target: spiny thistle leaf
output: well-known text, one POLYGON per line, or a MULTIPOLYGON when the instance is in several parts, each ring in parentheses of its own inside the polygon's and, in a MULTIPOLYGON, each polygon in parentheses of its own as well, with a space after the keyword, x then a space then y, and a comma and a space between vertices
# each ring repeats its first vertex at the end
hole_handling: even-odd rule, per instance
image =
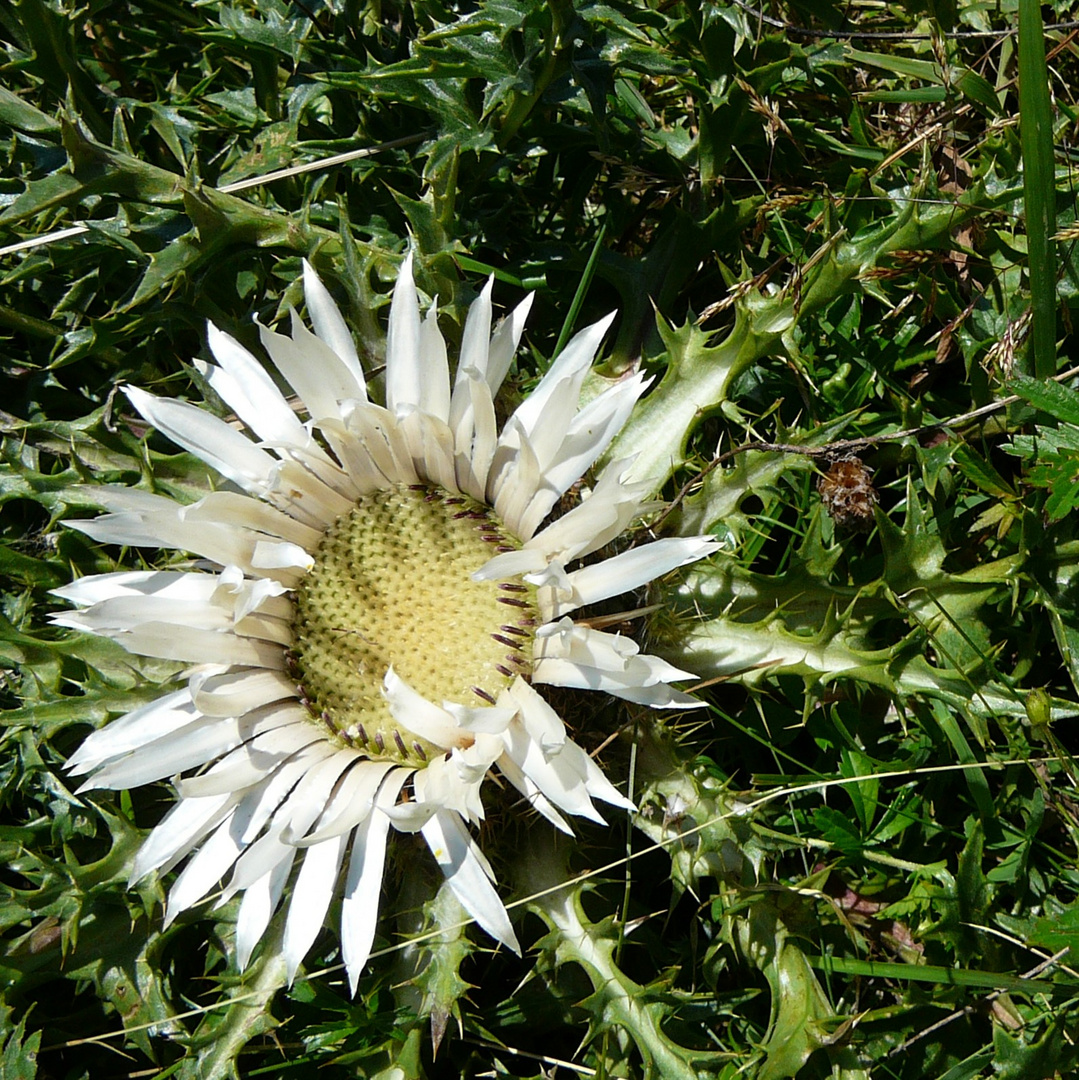
POLYGON ((222 980, 223 992, 218 1003, 206 1013, 196 1030, 186 1041, 191 1051, 184 1058, 178 1075, 186 1080, 236 1080, 239 1076, 237 1058, 245 1045, 258 1036, 274 1029, 278 1023, 270 1011, 271 1003, 286 981, 285 963, 281 954, 282 920, 277 919, 257 957, 241 976, 222 980))
POLYGON ((710 335, 689 323, 676 330, 661 320, 657 321, 671 360, 658 392, 642 400, 607 454, 610 460, 634 455, 633 478, 652 480, 658 489, 686 460, 685 443, 700 419, 721 406, 737 373, 770 354, 787 350, 783 340, 800 321, 852 289, 857 278, 868 274, 891 252, 930 247, 974 212, 981 200, 1011 197, 1014 191, 991 198, 983 191, 974 191, 957 206, 941 210, 922 211, 914 200, 897 203, 892 219, 850 239, 840 233, 826 239, 808 263, 813 267, 804 282, 800 277, 787 288, 770 295, 753 287, 734 300, 734 324, 718 346, 706 345, 710 335))
POLYGON ((639 798, 640 810, 634 826, 654 843, 662 844, 671 861, 671 878, 677 895, 684 891, 696 892, 699 879, 710 878, 754 885, 770 848, 754 831, 746 803, 701 769, 695 769, 682 760, 669 735, 657 729, 643 730, 638 755, 638 768, 642 786, 639 798))
MULTIPOLYGON (((776 897, 769 895, 760 898, 750 905, 746 913, 732 918, 732 938, 743 956, 763 973, 771 991, 772 1013, 768 1033, 761 1047, 766 1055, 757 1075, 758 1080, 782 1080, 795 1076, 811 1055, 819 1049, 832 1047, 835 1042, 834 1033, 842 1025, 804 954, 784 924, 776 897)), ((851 1054, 839 1049, 832 1074, 844 1080, 869 1080, 869 1070, 859 1065, 851 1054)))
MULTIPOLYGON (((668 367, 658 391, 638 404, 628 424, 616 439, 607 454, 609 460, 634 457, 631 473, 634 480, 650 479, 657 489, 686 461, 685 445, 692 427, 705 413, 719 408, 726 399, 731 385, 737 374, 763 355, 768 345, 778 338, 778 329, 758 330, 751 314, 743 307, 738 307, 734 327, 721 344, 711 347, 707 343, 711 335, 689 322, 675 328, 657 315, 657 326, 667 351, 668 367)), ((790 316, 784 315, 786 322, 783 329, 790 325, 790 316)), ((768 318, 768 326, 772 327, 775 318, 768 318)))
POLYGON ((728 792, 702 769, 694 769, 679 760, 678 750, 659 732, 648 732, 637 761, 644 785, 637 825, 652 841, 664 844, 672 859, 672 876, 676 885, 695 889, 699 878, 712 877, 719 886, 719 899, 712 903, 725 911, 723 938, 764 974, 771 993, 771 1017, 768 1033, 759 1047, 765 1057, 756 1076, 773 1080, 794 1076, 815 1050, 830 1048, 839 1077, 862 1080, 869 1074, 843 1049, 832 1050, 844 1018, 837 1016, 811 967, 783 921, 783 906, 773 893, 758 892, 770 845, 755 825, 750 807, 728 792))
POLYGON ((467 934, 468 916, 447 883, 439 885, 435 898, 424 905, 424 929, 420 940, 412 943, 403 951, 399 966, 404 967, 411 965, 416 974, 412 981, 413 994, 410 1001, 417 1020, 429 1019, 433 1055, 437 1055, 451 1017, 461 1024, 460 1000, 472 986, 460 976, 460 967, 475 949, 467 934))
MULTIPOLYGON (((711 469, 704 477, 698 490, 684 500, 684 504, 672 513, 667 527, 678 535, 693 535, 701 532, 730 533, 736 541, 752 527, 752 520, 741 513, 741 503, 751 495, 760 497, 763 504, 762 516, 767 517, 781 496, 781 482, 794 485, 797 477, 815 468, 814 458, 807 454, 765 450, 748 450, 736 455, 730 465, 711 469)), ((854 414, 848 414, 815 428, 807 435, 779 430, 776 442, 809 448, 823 445, 838 437, 854 418, 854 414)))
POLYGON ((594 1041, 601 1031, 609 1030, 632 1041, 641 1057, 645 1077, 687 1080, 712 1074, 722 1056, 708 1050, 693 1050, 677 1043, 664 1031, 664 1022, 677 1014, 677 998, 666 992, 641 986, 623 973, 615 959, 619 935, 612 917, 593 923, 582 906, 582 883, 556 888, 568 875, 565 845, 549 834, 537 840, 537 846, 528 852, 520 871, 523 886, 534 896, 528 907, 543 920, 551 932, 535 945, 541 955, 539 967, 554 969, 568 963, 579 965, 591 982, 593 993, 581 1003, 589 1015, 590 1041, 594 1041))

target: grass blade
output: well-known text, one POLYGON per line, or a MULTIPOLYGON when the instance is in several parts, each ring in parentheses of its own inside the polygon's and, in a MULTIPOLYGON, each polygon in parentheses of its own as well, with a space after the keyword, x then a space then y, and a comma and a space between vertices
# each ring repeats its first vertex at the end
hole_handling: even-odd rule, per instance
POLYGON ((553 356, 558 356, 568 341, 573 331, 581 307, 589 289, 606 233, 607 225, 603 223, 585 267, 571 306, 563 323, 556 345, 553 356))
POLYGON ((1025 372, 1044 380, 1056 372, 1056 276, 1054 255, 1050 238, 1054 230, 1055 210, 1055 187, 1052 118, 1041 12, 1037 0, 1019 0, 1020 133, 1024 175, 1024 197, 1032 310, 1031 348, 1025 362, 1025 372))

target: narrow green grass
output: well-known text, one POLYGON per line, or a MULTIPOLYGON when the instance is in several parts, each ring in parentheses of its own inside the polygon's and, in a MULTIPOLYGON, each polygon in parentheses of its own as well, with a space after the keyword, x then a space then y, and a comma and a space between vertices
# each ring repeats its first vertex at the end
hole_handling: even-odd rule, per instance
POLYGON ((1040 6, 1033 0, 1021 0, 1019 7, 1019 107, 1031 301, 1031 353, 1034 361, 1024 365, 1024 372, 1045 380, 1056 372, 1056 338, 1057 330, 1056 263, 1052 237, 1055 230, 1057 193, 1055 181, 1054 128, 1040 6))

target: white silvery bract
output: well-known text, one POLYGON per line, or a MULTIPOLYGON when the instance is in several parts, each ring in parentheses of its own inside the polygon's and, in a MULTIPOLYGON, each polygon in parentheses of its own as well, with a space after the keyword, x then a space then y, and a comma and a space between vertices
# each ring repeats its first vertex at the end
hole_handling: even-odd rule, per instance
POLYGON ((420 832, 463 906, 491 936, 519 952, 513 928, 470 828, 484 818, 479 786, 494 768, 557 828, 570 833, 567 815, 603 822, 592 800, 633 808, 574 740, 539 690, 545 685, 585 688, 657 708, 690 708, 700 703, 668 684, 691 677, 621 636, 573 619, 580 609, 629 592, 716 549, 709 538, 670 538, 640 544, 604 560, 587 559, 627 529, 645 506, 646 486, 625 481, 629 461, 609 463, 582 501, 544 525, 558 502, 607 449, 647 385, 640 373, 623 378, 580 408, 580 388, 613 315, 577 334, 499 432, 493 402, 518 346, 531 296, 492 331, 491 282, 469 310, 454 379, 434 309, 421 317, 409 256, 403 266, 390 304, 384 407, 372 401, 350 332, 327 290, 305 262, 304 287, 313 332, 294 314, 289 337, 260 326, 262 346, 303 409, 298 415, 261 362, 229 335, 210 325, 207 340, 217 363, 198 366, 244 427, 243 432, 201 407, 127 387, 128 399, 149 423, 210 466, 227 482, 192 505, 131 487, 91 489, 104 516, 71 524, 99 542, 180 550, 199 557, 177 569, 113 573, 84 578, 56 591, 75 609, 53 617, 58 624, 114 638, 133 653, 190 664, 179 687, 90 735, 69 762, 71 773, 88 777, 82 788, 125 789, 173 777, 179 800, 137 853, 131 880, 184 864, 169 892, 166 922, 222 885, 219 904, 242 892, 236 927, 237 965, 246 966, 292 878, 282 948, 290 981, 317 936, 338 882, 342 886, 341 947, 353 992, 373 944, 389 830, 420 832))

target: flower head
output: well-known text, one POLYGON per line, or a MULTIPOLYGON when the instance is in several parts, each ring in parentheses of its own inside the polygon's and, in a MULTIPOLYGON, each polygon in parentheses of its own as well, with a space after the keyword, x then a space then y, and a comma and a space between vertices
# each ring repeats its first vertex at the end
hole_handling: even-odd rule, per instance
POLYGON ((587 688, 659 708, 698 704, 668 684, 690 677, 622 636, 573 621, 577 610, 631 590, 714 549, 708 538, 662 539, 581 564, 625 530, 644 506, 645 485, 626 482, 627 460, 606 466, 586 499, 544 526, 557 502, 606 450, 647 384, 632 374, 579 408, 580 389, 611 316, 577 334, 499 432, 493 402, 518 346, 531 296, 492 331, 491 282, 469 311, 453 385, 434 306, 422 319, 408 258, 398 279, 390 308, 384 407, 371 400, 352 337, 328 292, 306 263, 303 284, 314 333, 294 314, 289 336, 259 326, 264 350, 303 406, 299 417, 262 364, 236 340, 211 325, 208 343, 217 363, 198 366, 247 430, 242 432, 200 407, 126 388, 130 401, 149 423, 207 463, 229 483, 189 506, 136 488, 94 489, 105 516, 72 524, 100 542, 180 549, 201 559, 183 569, 88 576, 56 591, 76 609, 53 617, 56 623, 115 638, 133 653, 191 664, 182 686, 90 735, 68 764, 89 788, 124 789, 175 776, 179 800, 139 850, 131 880, 185 863, 169 893, 166 922, 225 882, 221 903, 242 892, 236 935, 237 963, 246 965, 296 870, 285 923, 284 954, 290 980, 318 933, 342 875, 341 948, 353 991, 372 946, 389 831, 420 832, 463 906, 488 933, 514 950, 519 948, 489 865, 468 828, 483 819, 480 785, 494 768, 557 828, 571 833, 567 815, 603 821, 592 800, 633 808, 574 740, 538 688, 547 685, 587 688))

